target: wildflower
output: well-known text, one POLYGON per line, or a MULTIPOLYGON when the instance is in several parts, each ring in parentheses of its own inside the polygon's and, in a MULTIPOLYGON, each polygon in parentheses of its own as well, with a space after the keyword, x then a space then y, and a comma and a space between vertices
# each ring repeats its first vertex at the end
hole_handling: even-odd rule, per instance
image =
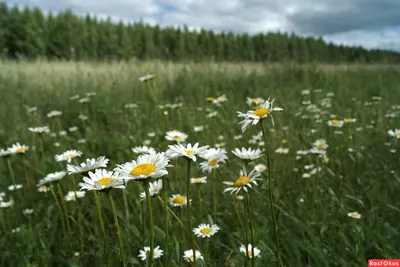
POLYGON ((23 186, 22 184, 18 184, 16 185, 12 185, 7 188, 9 189, 7 190, 12 191, 18 190, 24 187, 23 186))
POLYGON ((250 106, 253 105, 259 105, 263 103, 264 101, 265 103, 265 100, 259 97, 253 98, 247 97, 246 103, 250 106))
POLYGON ((132 147, 132 151, 137 154, 151 154, 156 153, 156 150, 154 148, 146 146, 137 146, 133 148, 132 147))
POLYGON ((252 245, 253 244, 248 244, 247 246, 247 250, 246 247, 243 245, 241 245, 239 249, 241 253, 250 258, 256 257, 260 257, 260 252, 261 252, 258 248, 254 247, 253 249, 252 245), (252 251, 253 251, 254 249, 254 256, 252 251))
POLYGON ((84 182, 79 184, 81 192, 83 190, 99 190, 97 191, 113 188, 125 188, 124 183, 124 181, 119 174, 119 173, 114 172, 105 170, 106 169, 96 169, 95 173, 91 172, 88 173, 89 177, 83 177, 84 182))
POLYGON ((267 169, 266 165, 262 164, 257 164, 256 166, 255 164, 254 170, 256 170, 256 171, 261 173, 262 172, 266 170, 267 169))
POLYGON ((34 133, 42 134, 43 133, 48 133, 50 132, 50 128, 47 126, 44 126, 40 127, 29 127, 28 130, 34 133))
POLYGON ((360 219, 362 217, 361 214, 360 214, 357 212, 351 212, 347 214, 349 217, 356 219, 360 219))
POLYGON ((214 101, 214 98, 212 97, 207 97, 206 99, 207 103, 208 101, 209 103, 214 101))
POLYGON ((31 106, 33 107, 27 107, 27 109, 28 113, 32 113, 36 111, 37 111, 37 107, 35 106, 31 106))
POLYGON ((287 148, 280 147, 276 149, 275 152, 279 154, 288 154, 289 150, 288 148, 287 148))
POLYGON ((139 155, 136 161, 134 160, 121 165, 117 165, 117 167, 113 170, 121 174, 121 178, 127 180, 142 180, 150 178, 159 178, 169 173, 166 169, 165 169, 169 162, 168 158, 166 157, 164 153, 157 153, 153 154, 149 154, 139 155))
POLYGON ((156 133, 155 132, 152 132, 148 133, 148 136, 151 137, 155 137, 156 135, 156 133))
POLYGON ((218 112, 216 111, 212 111, 214 112, 210 112, 207 114, 207 118, 212 118, 217 116, 218 114, 218 112))
POLYGON ((281 111, 284 109, 277 107, 273 107, 274 98, 271 102, 268 98, 261 106, 260 106, 255 110, 251 110, 246 113, 236 112, 238 113, 238 117, 242 117, 245 119, 238 124, 242 124, 242 132, 246 132, 245 131, 250 124, 255 125, 261 120, 264 119, 274 111, 281 111))
POLYGON ((253 149, 249 148, 246 150, 243 146, 242 149, 235 148, 235 150, 232 150, 232 153, 236 156, 243 160, 247 161, 251 161, 260 158, 262 155, 262 151, 259 149, 251 150, 253 149))
POLYGON ((183 205, 187 205, 187 198, 184 196, 179 195, 181 194, 173 194, 169 199, 170 206, 171 205, 175 207, 182 207, 183 205))
POLYGON ((185 133, 175 130, 171 131, 168 131, 166 134, 165 138, 169 141, 185 142, 186 138, 187 140, 188 135, 185 134, 185 133))
POLYGON ((154 74, 149 74, 139 77, 139 81, 144 82, 148 82, 146 81, 152 80, 156 78, 156 75, 154 74))
POLYGON ((334 119, 329 121, 328 120, 328 125, 334 127, 341 128, 343 126, 344 122, 341 120, 334 119))
POLYGON ((24 209, 23 212, 23 214, 28 215, 32 214, 33 213, 33 209, 24 209))
MULTIPOLYGON (((139 250, 139 254, 138 257, 141 258, 142 261, 146 261, 147 257, 147 253, 148 255, 150 252, 150 247, 144 247, 144 250, 139 250)), ((161 250, 159 246, 158 246, 154 248, 153 254, 153 258, 155 259, 160 258, 163 254, 163 250, 161 250)))
POLYGON ((6 201, 0 202, 0 208, 7 208, 11 207, 14 203, 14 202, 15 201, 11 200, 7 202, 4 202, 6 201))
POLYGON ((204 126, 194 126, 193 129, 195 132, 199 132, 204 130, 204 126))
POLYGON ((106 168, 109 160, 105 156, 101 156, 96 159, 92 158, 93 159, 87 159, 78 166, 67 164, 67 170, 68 174, 78 173, 82 173, 83 174, 96 169, 101 168, 106 168))
MULTIPOLYGON (((149 184, 149 189, 150 195, 151 197, 157 195, 159 193, 163 186, 163 185, 161 178, 160 180, 150 183, 149 184)), ((146 198, 146 192, 142 192, 140 195, 142 201, 143 200, 146 198)))
POLYGON ((228 159, 228 158, 223 151, 211 149, 207 151, 206 152, 202 157, 208 160, 206 162, 202 162, 201 161, 200 166, 203 172, 207 171, 210 172, 214 169, 219 168, 219 163, 225 163, 225 160, 228 159))
POLYGON ((245 192, 249 192, 248 191, 247 187, 252 188, 252 183, 256 185, 258 185, 256 180, 260 180, 260 174, 258 171, 254 170, 247 174, 247 172, 245 168, 243 168, 240 172, 240 176, 235 182, 231 182, 225 181, 223 183, 232 187, 229 187, 224 189, 224 193, 229 192, 238 194, 242 188, 245 192))
POLYGON ((390 136, 394 137, 399 139, 400 137, 400 129, 397 129, 393 130, 389 130, 388 133, 390 136))
POLYGON ((71 126, 68 130, 71 132, 74 132, 78 130, 78 127, 74 126, 72 128, 71 126))
POLYGON ((207 178, 205 175, 204 177, 192 178, 190 178, 190 183, 195 184, 203 183, 207 183, 207 178))
POLYGON ((354 118, 344 118, 343 121, 345 124, 352 123, 356 122, 356 119, 354 118))
POLYGON ((86 192, 78 191, 69 191, 65 197, 65 200, 68 201, 76 201, 77 198, 83 198, 85 196, 86 192))
POLYGON ((70 96, 70 100, 74 100, 79 99, 80 96, 79 95, 75 95, 71 97, 70 96))
POLYGON ((182 156, 192 160, 192 161, 196 162, 196 155, 201 155, 205 153, 209 146, 205 146, 199 147, 199 146, 198 142, 192 146, 193 145, 189 144, 186 147, 180 144, 175 145, 171 145, 167 146, 170 148, 166 151, 166 156, 171 159, 174 158, 180 157, 182 156))
POLYGON ((80 157, 82 154, 82 152, 75 150, 67 150, 67 151, 61 154, 55 156, 55 160, 58 161, 68 161, 66 162, 70 163, 72 159, 76 157, 80 157))
POLYGON ((189 250, 184 251, 184 255, 183 257, 185 261, 189 262, 193 262, 198 259, 203 259, 203 257, 200 252, 201 251, 195 250, 195 252, 193 255, 193 250, 191 249, 189 250))
POLYGON ((225 94, 221 96, 220 96, 215 99, 213 99, 212 103, 218 105, 223 102, 226 102, 227 100, 227 98, 225 94))
POLYGON ((215 224, 211 226, 208 224, 200 224, 198 227, 198 228, 193 229, 194 234, 198 237, 202 237, 202 238, 206 237, 208 238, 212 236, 217 233, 220 229, 216 224, 215 226, 215 224))
POLYGON ((62 179, 67 173, 64 171, 59 171, 61 172, 56 172, 48 174, 47 176, 40 180, 37 186, 40 187, 44 185, 49 183, 58 181, 62 179))
POLYGON ((8 148, 8 151, 12 154, 18 154, 25 153, 29 148, 30 147, 25 145, 21 145, 18 143, 14 144, 13 144, 11 148, 8 148))
POLYGON ((310 152, 316 154, 324 154, 326 153, 326 149, 330 146, 326 143, 326 140, 322 139, 318 139, 313 143, 313 147, 311 148, 310 152))
POLYGON ((79 103, 81 103, 81 104, 90 102, 90 98, 86 97, 82 97, 84 98, 79 99, 79 103))
POLYGON ((62 112, 60 111, 54 110, 50 112, 47 114, 47 117, 52 118, 50 117, 55 117, 63 115, 62 114, 62 112))

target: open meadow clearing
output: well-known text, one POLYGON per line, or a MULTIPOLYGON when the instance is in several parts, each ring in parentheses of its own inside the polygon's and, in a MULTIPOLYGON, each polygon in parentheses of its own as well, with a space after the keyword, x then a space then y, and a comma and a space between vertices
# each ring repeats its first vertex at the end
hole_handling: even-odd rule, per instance
POLYGON ((0 266, 316 266, 366 266, 368 259, 399 257, 400 177, 399 146, 400 130, 400 68, 395 65, 318 65, 234 63, 177 63, 154 61, 99 63, 0 61, 0 232, 0 266))

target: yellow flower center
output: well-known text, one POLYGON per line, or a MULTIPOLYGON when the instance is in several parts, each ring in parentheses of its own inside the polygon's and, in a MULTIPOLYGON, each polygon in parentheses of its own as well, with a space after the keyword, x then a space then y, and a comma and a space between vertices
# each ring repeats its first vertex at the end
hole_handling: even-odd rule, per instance
POLYGON ((193 152, 193 150, 185 150, 185 152, 189 157, 193 152))
POLYGON ((252 257, 252 251, 250 250, 247 251, 249 257, 252 257))
POLYGON ((259 98, 253 98, 250 100, 254 103, 257 103, 259 100, 259 98))
POLYGON ((221 97, 219 97, 218 99, 217 97, 217 102, 223 102, 225 100, 221 97))
POLYGON ((250 182, 250 178, 246 176, 243 176, 241 177, 234 182, 234 187, 236 187, 236 188, 245 186, 246 184, 250 182))
POLYGON ((20 147, 16 149, 16 152, 21 153, 25 151, 25 148, 24 147, 20 147))
POLYGON ((353 217, 357 217, 359 215, 356 213, 351 213, 352 218, 353 217))
POLYGON ((280 153, 285 153, 285 149, 284 148, 280 148, 280 153))
POLYGON ((288 141, 284 139, 283 141, 282 139, 282 144, 286 144, 287 142, 288 141))
POLYGON ((352 121, 352 119, 350 118, 346 118, 342 120, 346 123, 348 123, 352 121))
MULTIPOLYGON (((115 178, 105 177, 100 179, 99 178, 98 183, 99 183, 103 186, 107 187, 108 186, 112 186, 116 184, 117 180, 115 178)), ((75 193, 74 196, 72 197, 75 197, 75 193)))
POLYGON ((66 154, 66 158, 70 159, 74 158, 74 154, 70 153, 71 154, 66 154))
POLYGON ((195 183, 201 183, 202 181, 202 179, 200 178, 196 178, 192 181, 195 183))
POLYGON ((395 133, 397 136, 400 136, 400 131, 399 131, 395 133))
POLYGON ((217 158, 213 160, 208 163, 209 166, 214 166, 218 163, 219 159, 220 158, 217 158))
POLYGON ((260 172, 264 169, 261 167, 257 167, 256 170, 260 172))
POLYGON ((143 164, 138 165, 133 169, 131 170, 130 174, 133 176, 138 176, 142 175, 147 176, 152 173, 156 171, 156 169, 157 169, 155 165, 147 163, 145 163, 143 164))
POLYGON ((318 145, 317 148, 319 150, 323 150, 324 146, 322 143, 318 145))
POLYGON ((212 233, 211 232, 211 228, 205 227, 206 228, 202 228, 200 231, 200 233, 204 234, 205 235, 212 233))
POLYGON ((182 137, 177 135, 173 135, 175 136, 172 136, 172 139, 178 140, 182 140, 182 137))
POLYGON ((47 190, 47 186, 44 185, 39 188, 44 191, 47 190))
POLYGON ((261 118, 262 117, 265 115, 268 115, 270 113, 269 109, 262 108, 258 108, 260 109, 257 109, 254 111, 253 112, 254 115, 256 115, 261 118))
POLYGON ((331 124, 336 125, 340 124, 339 123, 339 120, 331 120, 331 124))
POLYGON ((207 96, 206 101, 210 102, 214 100, 214 98, 212 97, 208 97, 207 96))
POLYGON ((171 201, 174 203, 179 204, 183 204, 185 202, 185 198, 182 196, 177 196, 171 201))

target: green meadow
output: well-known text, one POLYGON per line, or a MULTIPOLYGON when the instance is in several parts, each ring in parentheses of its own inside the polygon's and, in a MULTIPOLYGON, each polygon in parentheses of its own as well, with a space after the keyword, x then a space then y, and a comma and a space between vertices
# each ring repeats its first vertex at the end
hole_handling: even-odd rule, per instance
POLYGON ((368 259, 398 258, 400 249, 399 233, 400 191, 399 135, 391 136, 388 131, 400 128, 400 68, 395 65, 358 65, 222 63, 176 63, 157 61, 139 61, 102 63, 27 61, 0 61, 0 149, 6 150, 16 143, 28 146, 23 153, 3 154, 0 160, 0 219, 0 266, 250 266, 366 266, 368 259), (201 170, 200 164, 208 161, 198 156, 196 162, 183 157, 169 159, 168 174, 158 178, 124 182, 126 187, 100 191, 87 190, 84 197, 69 201, 64 198, 69 191, 79 191, 83 176, 78 174, 65 175, 61 180, 45 184, 50 191, 39 193, 39 181, 51 173, 67 170, 67 164, 77 165, 88 159, 103 156, 109 159, 106 169, 112 171, 117 165, 136 160, 139 156, 131 148, 146 145, 161 153, 178 143, 165 139, 166 132, 176 130, 189 135, 183 145, 197 143, 223 149, 228 159, 210 172, 201 170), (273 105, 284 110, 274 112, 242 132, 238 113, 259 108, 245 102, 249 98, 275 99, 273 105), (256 184, 246 185, 235 182, 246 176, 239 172, 244 168, 250 173, 256 164, 270 165, 269 169, 261 172, 256 184), (231 152, 234 148, 262 149, 262 156, 246 164, 231 152), (204 223, 219 226, 219 231, 209 238, 193 236, 193 229, 204 223), (148 253, 145 262, 138 255, 145 246, 151 246, 154 233, 154 246, 163 250, 163 255, 151 261, 148 253), (164 187, 151 197, 141 200, 140 193, 145 191, 148 181, 153 182, 161 179, 164 187), (175 194, 186 195, 190 188, 189 205, 171 206, 169 199, 175 194), (82 156, 72 158, 71 163, 55 160, 55 156, 73 149, 82 152, 82 156), (251 242, 261 253, 253 257, 241 252, 239 247, 251 242), (184 251, 200 250, 203 258, 189 263, 183 257, 184 251), (322 153, 308 153, 317 139, 324 139, 328 145, 322 153), (51 132, 40 134, 32 132, 27 128, 48 126, 51 132), (237 194, 223 191, 230 186, 223 181, 232 182, 240 190, 237 194), (207 177, 206 183, 188 184, 188 178, 207 177), (147 74, 156 74, 155 78, 146 82, 138 79, 147 74), (344 120, 342 127, 329 126, 329 122, 344 120), (46 115, 54 109, 63 113, 53 118, 46 115), (10 191, 8 186, 23 185, 21 189, 10 191), (211 96, 215 101, 206 101, 211 96))

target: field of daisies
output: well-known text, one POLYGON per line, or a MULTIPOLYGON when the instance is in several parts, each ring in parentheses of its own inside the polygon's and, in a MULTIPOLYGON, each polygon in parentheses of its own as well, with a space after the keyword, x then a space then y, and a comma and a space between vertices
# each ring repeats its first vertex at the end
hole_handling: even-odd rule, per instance
POLYGON ((99 64, 60 62, 0 62, 0 266, 274 266, 364 266, 368 259, 399 258, 400 176, 399 146, 400 136, 400 69, 389 66, 268 65, 215 63, 191 64, 153 62, 105 63, 99 64))

